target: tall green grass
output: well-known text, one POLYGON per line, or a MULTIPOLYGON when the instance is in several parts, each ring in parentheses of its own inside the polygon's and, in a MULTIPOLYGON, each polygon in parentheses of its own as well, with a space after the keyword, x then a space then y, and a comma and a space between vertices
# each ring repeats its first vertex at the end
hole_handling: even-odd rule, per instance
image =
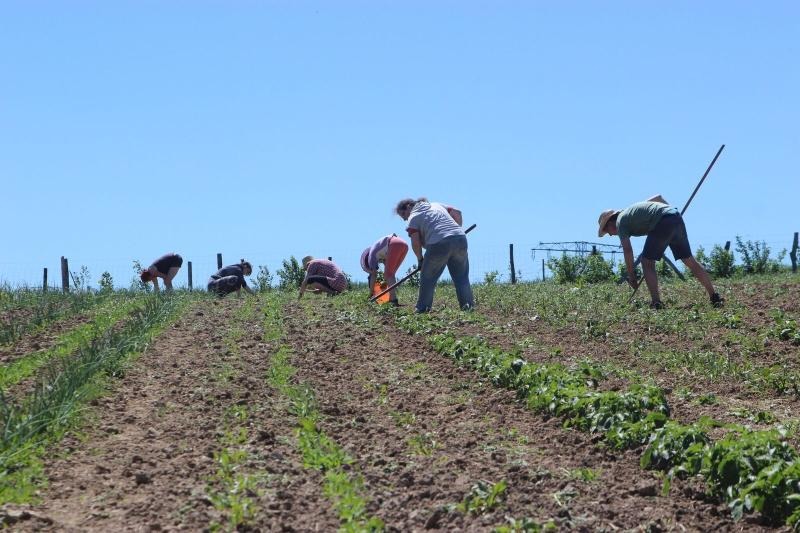
POLYGON ((73 422, 87 400, 99 394, 102 377, 120 375, 126 359, 142 350, 185 303, 184 299, 173 297, 149 298, 141 309, 136 310, 123 328, 116 330, 110 328, 99 334, 88 345, 81 347, 73 357, 56 359, 45 368, 34 392, 21 404, 12 403, 0 394, 0 502, 24 502, 31 498, 36 484, 44 482, 42 475, 41 457, 47 445, 58 439, 73 422))

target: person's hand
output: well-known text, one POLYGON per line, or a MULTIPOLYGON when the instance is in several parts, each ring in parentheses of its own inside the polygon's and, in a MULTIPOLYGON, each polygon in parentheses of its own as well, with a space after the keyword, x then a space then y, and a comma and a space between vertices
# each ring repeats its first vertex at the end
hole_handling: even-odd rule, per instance
POLYGON ((636 290, 638 288, 639 282, 635 273, 634 274, 634 275, 628 277, 628 282, 632 289, 636 290))
POLYGON ((422 267, 424 256, 417 258, 418 263, 417 267, 421 269, 422 267))

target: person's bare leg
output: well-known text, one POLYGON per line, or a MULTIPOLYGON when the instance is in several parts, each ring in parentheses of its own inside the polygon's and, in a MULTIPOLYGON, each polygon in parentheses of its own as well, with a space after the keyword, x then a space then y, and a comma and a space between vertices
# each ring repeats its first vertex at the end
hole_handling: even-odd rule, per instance
POLYGON ((336 291, 333 291, 324 285, 321 284, 316 282, 309 283, 309 287, 312 287, 316 293, 322 292, 330 294, 332 294, 336 291))
MULTIPOLYGON (((385 281, 387 285, 388 286, 392 286, 395 282, 396 284, 396 277, 393 273, 389 275, 385 275, 385 281)), ((390 300, 397 300, 396 289, 392 289, 389 293, 390 297, 390 300)))
POLYGON ((659 303, 661 302, 660 298, 657 275, 655 268, 655 261, 642 257, 641 262, 644 278, 645 281, 651 296, 651 300, 653 304, 659 303))
POLYGON ((711 281, 710 277, 703 267, 691 256, 686 258, 682 259, 683 263, 690 269, 694 277, 701 283, 708 293, 709 297, 713 297, 715 290, 711 281))
POLYGON ((171 267, 168 272, 164 279, 165 290, 169 291, 173 291, 172 281, 179 271, 179 267, 171 267))

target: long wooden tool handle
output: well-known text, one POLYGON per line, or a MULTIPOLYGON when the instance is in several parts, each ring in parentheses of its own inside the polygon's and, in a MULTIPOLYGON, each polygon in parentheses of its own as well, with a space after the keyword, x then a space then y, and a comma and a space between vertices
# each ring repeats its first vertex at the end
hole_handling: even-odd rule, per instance
MULTIPOLYGON (((410 278, 417 273, 421 269, 418 267, 395 283, 383 290, 379 293, 373 296, 368 300, 371 302, 377 300, 381 296, 385 294, 398 286, 410 278)), ((476 224, 472 224, 470 227, 465 230, 465 234, 471 232, 476 226, 476 224)))
POLYGON ((694 190, 690 197, 681 211, 681 215, 683 215, 701 186, 712 168, 726 145, 722 144, 718 151, 709 165, 702 177, 700 181, 694 190))

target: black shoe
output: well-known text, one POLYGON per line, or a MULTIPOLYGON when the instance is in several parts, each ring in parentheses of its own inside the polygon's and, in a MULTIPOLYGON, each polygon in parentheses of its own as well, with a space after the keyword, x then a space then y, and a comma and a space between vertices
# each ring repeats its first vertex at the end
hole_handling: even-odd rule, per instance
POLYGON ((717 293, 716 292, 711 295, 710 300, 711 303, 713 307, 718 308, 723 307, 725 301, 726 300, 717 293))
POLYGON ((656 310, 661 310, 665 308, 664 304, 660 301, 656 300, 658 301, 655 301, 651 302, 650 307, 651 309, 656 310))

